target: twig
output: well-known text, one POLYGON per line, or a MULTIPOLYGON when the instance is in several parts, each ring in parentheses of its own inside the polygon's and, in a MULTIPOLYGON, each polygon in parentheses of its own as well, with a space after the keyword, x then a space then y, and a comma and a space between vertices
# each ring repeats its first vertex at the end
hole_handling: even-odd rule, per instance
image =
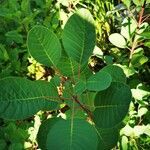
POLYGON ((79 105, 88 115, 92 120, 93 116, 90 110, 89 110, 82 104, 81 103, 77 98, 77 96, 73 96, 73 100, 75 100, 75 102, 79 104, 79 105))
MULTIPOLYGON (((141 9, 141 10, 139 14, 139 18, 136 30, 136 34, 137 33, 139 29, 142 22, 142 18, 143 18, 144 11, 146 4, 146 0, 145 0, 141 9)), ((132 56, 133 54, 136 47, 137 47, 137 42, 138 44, 137 39, 134 38, 134 39, 131 50, 130 51, 130 57, 129 58, 131 62, 132 56)))

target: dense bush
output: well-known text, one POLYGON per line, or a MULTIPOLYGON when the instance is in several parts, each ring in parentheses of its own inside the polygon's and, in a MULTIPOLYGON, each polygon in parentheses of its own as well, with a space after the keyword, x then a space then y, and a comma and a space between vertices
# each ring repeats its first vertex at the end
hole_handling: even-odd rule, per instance
POLYGON ((149 113, 149 98, 150 94, 149 79, 149 55, 150 39, 149 16, 149 0, 135 1, 124 0, 120 3, 116 1, 107 0, 105 1, 71 1, 66 0, 62 1, 25 0, 9 0, 1 2, 0 13, 1 34, 0 39, 0 85, 1 89, 0 94, 1 101, 0 112, 0 130, 2 131, 0 135, 0 147, 3 149, 35 149, 39 148, 44 149, 82 149, 110 149, 114 147, 125 150, 128 149, 149 149, 150 140, 147 138, 150 136, 149 113), (130 104, 130 108, 127 117, 126 115, 130 104), (131 102, 131 92, 133 97, 131 102))

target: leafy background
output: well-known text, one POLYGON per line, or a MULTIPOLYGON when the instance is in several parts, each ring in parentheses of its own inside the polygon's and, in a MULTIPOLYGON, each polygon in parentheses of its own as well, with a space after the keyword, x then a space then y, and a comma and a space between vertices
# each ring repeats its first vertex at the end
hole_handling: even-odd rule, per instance
MULTIPOLYGON (((150 82, 149 78, 150 74, 150 63, 149 59, 150 55, 150 42, 149 25, 144 24, 142 29, 145 28, 143 35, 144 40, 140 42, 133 55, 130 61, 130 52, 127 47, 124 47, 126 40, 129 47, 133 45, 134 33, 129 36, 126 32, 126 20, 130 11, 135 17, 138 16, 143 1, 133 0, 132 1, 128 0, 119 1, 113 0, 67 0, 56 0, 58 1, 50 0, 1 0, 0 3, 0 78, 8 76, 26 76, 33 80, 37 80, 41 79, 48 80, 53 76, 53 70, 52 70, 43 66, 28 55, 27 50, 27 34, 32 27, 36 25, 43 25, 51 29, 60 37, 63 28, 68 18, 72 15, 74 11, 80 8, 87 8, 92 14, 94 18, 96 26, 96 33, 97 37, 96 41, 97 47, 95 48, 94 55, 90 60, 89 65, 94 71, 98 70, 107 64, 116 64, 122 67, 127 77, 128 77, 127 82, 131 89, 133 97, 128 115, 124 121, 127 125, 121 130, 118 146, 113 149, 119 148, 124 150, 131 149, 141 149, 148 150, 150 143, 150 114, 149 110, 150 94, 150 82), (114 37, 121 40, 119 46, 113 41, 114 37), (125 40, 121 38, 123 35, 126 39, 125 40)), ((52 115, 47 112, 38 112, 34 117, 21 121, 7 121, 0 118, 0 148, 3 149, 15 150, 26 149, 37 149, 38 145, 36 140, 37 132, 42 119, 43 120, 52 115)), ((150 5, 148 0, 147 2, 144 13, 146 23, 150 22, 148 17, 150 10, 150 5)), ((131 19, 132 26, 131 33, 137 27, 131 19)), ((63 63, 63 61, 59 63, 63 63)))

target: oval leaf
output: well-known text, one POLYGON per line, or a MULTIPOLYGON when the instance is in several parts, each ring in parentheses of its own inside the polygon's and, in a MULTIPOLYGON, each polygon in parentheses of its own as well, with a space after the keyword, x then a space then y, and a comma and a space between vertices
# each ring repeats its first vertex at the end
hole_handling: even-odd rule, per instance
POLYGON ((85 150, 89 149, 92 150, 97 150, 98 139, 97 138, 97 134, 93 126, 89 124, 89 123, 82 119, 66 120, 56 118, 54 119, 50 119, 44 122, 41 126, 39 130, 38 137, 38 141, 40 148, 45 149, 51 149, 51 148, 55 150, 78 150, 76 149, 85 150))
POLYGON ((128 18, 124 18, 123 23, 122 21, 121 31, 121 35, 123 35, 123 37, 124 37, 128 40, 126 41, 130 41, 132 37, 132 36, 135 31, 137 27, 137 23, 134 19, 128 18))
POLYGON ((123 71, 123 69, 117 66, 113 65, 109 65, 105 67, 100 70, 106 72, 110 74, 112 78, 112 82, 119 82, 126 83, 126 77, 123 71))
POLYGON ((92 53, 95 45, 96 36, 95 32, 94 21, 89 11, 85 9, 80 9, 79 11, 71 16, 65 26, 63 31, 62 40, 66 53, 67 51, 68 56, 75 60, 76 61, 80 64, 82 64, 88 61, 88 59, 92 53))
POLYGON ((112 79, 110 75, 106 72, 102 71, 100 71, 97 73, 92 75, 87 81, 87 89, 91 91, 101 91, 106 89, 110 86, 112 79))
POLYGON ((45 27, 39 25, 34 27, 30 30, 28 35, 27 42, 28 49, 31 55, 39 62, 47 66, 52 66, 50 65, 56 66, 61 56, 61 46, 59 40, 55 34, 51 31, 45 27))
POLYGON ((0 117, 7 119, 24 119, 33 115, 40 110, 47 110, 56 109, 58 104, 57 92, 56 87, 52 84, 54 83, 47 83, 44 81, 32 81, 25 79, 17 77, 7 77, 9 78, 1 79, 0 82, 0 101, 1 105, 0 106, 0 117))
POLYGON ((131 93, 130 88, 126 85, 122 83, 118 82, 112 82, 111 86, 107 89, 98 93, 95 99, 95 106, 94 117, 94 121, 97 126, 101 128, 109 128, 113 127, 118 124, 123 120, 126 115, 128 111, 129 106, 131 99, 131 93))
POLYGON ((114 45, 117 47, 122 48, 126 48, 126 42, 124 38, 121 34, 115 33, 111 34, 109 37, 109 41, 114 45))

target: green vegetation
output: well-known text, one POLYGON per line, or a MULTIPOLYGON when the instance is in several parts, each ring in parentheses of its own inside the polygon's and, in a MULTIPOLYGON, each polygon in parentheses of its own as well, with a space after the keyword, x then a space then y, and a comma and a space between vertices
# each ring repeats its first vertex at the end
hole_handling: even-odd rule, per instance
POLYGON ((0 85, 0 149, 5 150, 20 150, 24 149, 31 150, 35 149, 74 150, 80 149, 83 150, 115 149, 128 150, 148 150, 150 143, 150 117, 149 109, 150 87, 149 80, 150 70, 149 66, 150 30, 149 24, 150 0, 124 0, 120 1, 106 0, 59 0, 55 1, 51 0, 1 0, 0 5, 0 85))

